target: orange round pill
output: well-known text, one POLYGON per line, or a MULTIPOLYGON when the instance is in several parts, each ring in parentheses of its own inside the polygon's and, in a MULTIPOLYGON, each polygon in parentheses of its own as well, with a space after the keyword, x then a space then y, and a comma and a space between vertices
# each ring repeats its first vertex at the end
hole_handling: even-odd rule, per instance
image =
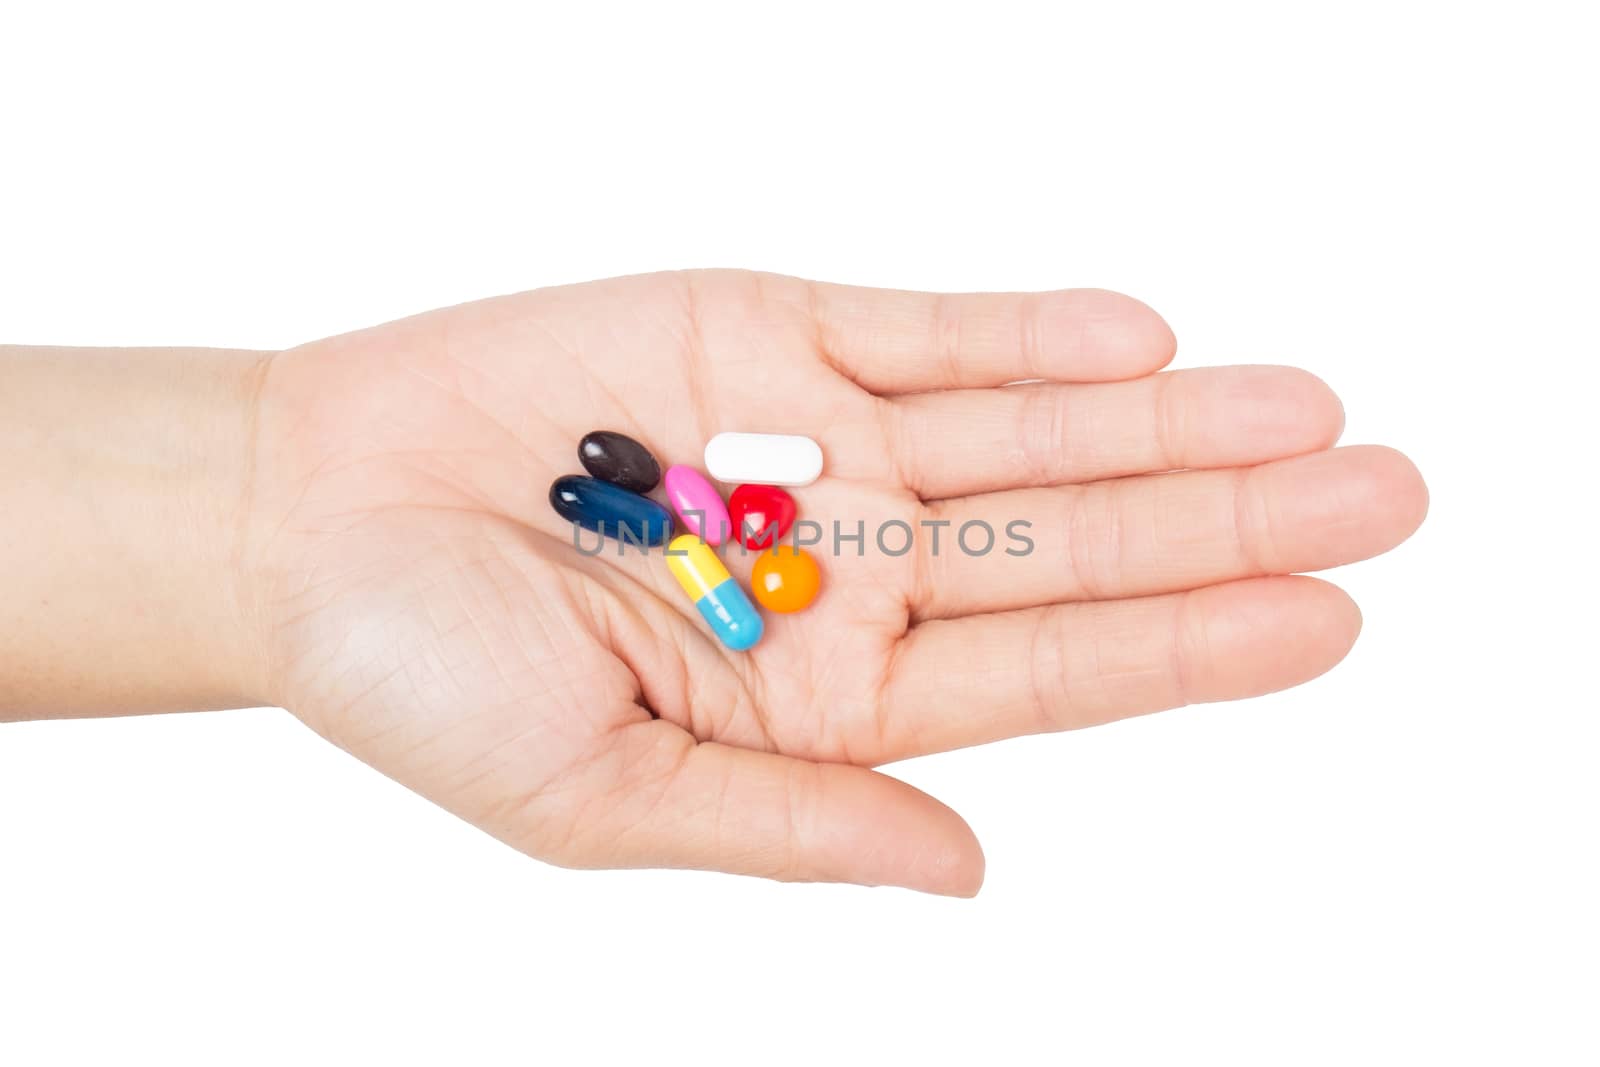
POLYGON ((797 612, 807 607, 815 598, 820 585, 819 567, 808 554, 794 545, 779 545, 761 554, 753 567, 752 588, 756 600, 768 610, 779 613, 797 612))

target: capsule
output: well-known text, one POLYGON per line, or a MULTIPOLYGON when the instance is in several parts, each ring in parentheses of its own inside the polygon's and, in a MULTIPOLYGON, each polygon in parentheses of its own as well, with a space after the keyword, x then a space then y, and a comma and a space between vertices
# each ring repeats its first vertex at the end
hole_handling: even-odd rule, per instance
POLYGON ((549 499, 554 510, 565 519, 591 531, 643 546, 654 546, 666 543, 674 527, 672 515, 663 505, 611 483, 585 476, 570 475, 557 478, 550 487, 549 499))
POLYGON ((581 464, 591 476, 639 494, 650 493, 661 481, 661 472, 658 462, 646 447, 627 435, 614 431, 596 430, 587 434, 579 441, 578 456, 581 464))
POLYGON ((721 642, 731 650, 742 651, 753 647, 762 636, 763 624, 760 615, 713 550, 699 538, 690 533, 673 538, 666 551, 667 564, 687 596, 694 601, 702 616, 721 642))
POLYGON ((685 527, 712 546, 721 545, 731 530, 729 512, 717 490, 695 469, 682 465, 674 465, 665 472, 664 483, 666 494, 674 510, 685 527))
POLYGON ((715 479, 727 483, 747 483, 784 486, 805 486, 815 481, 822 471, 823 455, 817 442, 806 436, 750 433, 719 433, 706 446, 704 456, 706 468, 715 479))

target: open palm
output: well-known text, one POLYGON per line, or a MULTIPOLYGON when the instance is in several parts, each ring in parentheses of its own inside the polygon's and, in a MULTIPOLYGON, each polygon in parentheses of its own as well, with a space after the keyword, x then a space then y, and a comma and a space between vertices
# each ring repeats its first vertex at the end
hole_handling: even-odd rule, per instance
MULTIPOLYGON (((976 891, 984 861, 970 830, 948 807, 869 767, 928 752, 1281 688, 1314 677, 1342 658, 1360 625, 1353 603, 1330 584, 1289 575, 1347 563, 1392 548, 1421 522, 1426 490, 1405 457, 1381 447, 1329 450, 1343 425, 1339 402, 1315 377, 1287 368, 1223 368, 1155 374, 1174 353, 1167 326, 1139 302, 1104 291, 942 296, 840 287, 741 271, 632 277, 491 299, 316 343, 277 355, 263 381, 248 535, 278 702, 365 761, 530 854, 572 866, 693 866, 780 877, 887 883, 956 894, 976 891), (578 471, 575 442, 590 429, 617 429, 645 443, 663 463, 698 464, 706 440, 723 430, 806 434, 821 443, 827 463, 817 483, 794 492, 802 517, 822 525, 823 593, 806 613, 768 617, 766 637, 749 653, 723 650, 671 578, 659 551, 583 555, 546 499, 551 480, 578 471), (1004 531, 1022 521, 1031 552, 1004 531)), ((735 546, 723 556, 745 585, 752 562, 735 546)))

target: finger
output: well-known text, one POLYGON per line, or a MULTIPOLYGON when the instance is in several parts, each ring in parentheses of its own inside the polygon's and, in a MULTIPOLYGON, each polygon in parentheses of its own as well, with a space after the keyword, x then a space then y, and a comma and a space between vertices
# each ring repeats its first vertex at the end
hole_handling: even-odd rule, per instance
POLYGON ((811 311, 820 344, 833 363, 864 388, 882 395, 936 389, 997 386, 1017 380, 1094 381, 1134 378, 1165 366, 1176 350, 1172 332, 1156 312, 1133 298, 1105 290, 1079 289, 1032 293, 937 294, 810 283, 811 311))
POLYGON ((771 753, 696 741, 690 735, 662 719, 629 725, 611 736, 607 757, 588 764, 592 775, 621 774, 602 784, 611 801, 584 805, 585 823, 570 835, 554 862, 581 867, 674 867, 724 871, 790 881, 826 881, 899 886, 940 894, 970 896, 981 886, 983 854, 971 830, 955 812, 920 790, 874 771, 850 765, 814 763, 771 753))
POLYGON ((887 761, 1022 735, 1077 728, 1188 704, 1245 698, 1301 684, 1327 671, 1345 656, 1360 630, 1360 612, 1337 587, 1309 577, 1252 579, 1184 593, 1134 600, 1052 606, 918 625, 905 638, 885 691, 883 717, 887 761))
POLYGON ((1416 530, 1426 510, 1427 494, 1418 471, 1404 455, 1383 447, 1357 445, 1242 469, 1169 473, 1062 488, 1015 490, 930 504, 921 522, 946 522, 936 543, 932 535, 915 538, 916 568, 909 605, 914 619, 943 618, 1077 600, 1100 600, 1178 591, 1240 578, 1320 570, 1365 559, 1394 547, 1416 530), (994 531, 994 547, 984 553, 988 530, 994 531), (1031 552, 1018 536, 1031 540, 1031 552))
POLYGON ((939 391, 894 398, 889 407, 898 464, 909 487, 927 500, 1022 487, 1056 485, 1173 469, 1244 466, 1327 448, 1336 440, 1343 426, 1343 410, 1335 394, 1316 376, 1291 367, 1239 366, 1177 371, 1127 382, 1073 385, 1037 383, 990 389, 939 391))

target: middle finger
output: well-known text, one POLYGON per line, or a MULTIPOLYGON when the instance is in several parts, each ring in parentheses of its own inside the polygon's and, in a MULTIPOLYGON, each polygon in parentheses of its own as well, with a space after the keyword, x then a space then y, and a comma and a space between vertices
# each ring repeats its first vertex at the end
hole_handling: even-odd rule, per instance
POLYGON ((1241 578, 1315 571, 1366 559, 1398 544, 1418 526, 1426 507, 1426 492, 1416 468, 1400 453, 1379 446, 1354 446, 1241 469, 1166 473, 1069 487, 1019 490, 934 502, 919 520, 927 525, 912 541, 913 575, 907 598, 912 619, 946 618, 1068 601, 1108 599, 1175 592, 1241 578))

